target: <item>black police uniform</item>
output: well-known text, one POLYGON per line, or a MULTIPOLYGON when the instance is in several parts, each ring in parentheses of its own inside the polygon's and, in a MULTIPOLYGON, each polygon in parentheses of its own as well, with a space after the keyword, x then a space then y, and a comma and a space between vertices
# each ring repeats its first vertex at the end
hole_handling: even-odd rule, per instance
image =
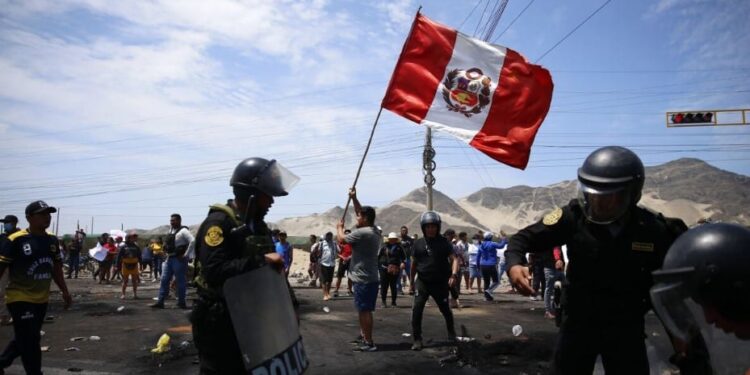
POLYGON ((412 260, 416 265, 416 276, 415 287, 416 291, 412 313, 412 325, 414 340, 422 340, 422 318, 424 306, 431 295, 445 319, 448 332, 451 337, 455 337, 454 321, 452 312, 448 304, 449 289, 448 282, 451 275, 451 262, 450 257, 453 252, 452 244, 444 237, 440 235, 430 238, 423 237, 415 241, 412 248, 412 260))
MULTIPOLYGON (((218 204, 211 207, 209 214, 199 228, 196 239, 196 258, 199 275, 196 279, 198 298, 195 304, 191 317, 195 345, 199 349, 201 374, 236 374, 245 372, 242 356, 235 334, 231 319, 222 290, 224 282, 228 279, 260 267, 265 263, 264 254, 274 251, 269 229, 264 222, 256 222, 253 234, 232 230, 242 225, 233 209, 224 205, 218 204)), ((298 303, 289 289, 296 308, 298 303)))
POLYGON ((680 219, 666 219, 662 216, 638 207, 631 207, 629 215, 621 219, 623 223, 617 230, 618 224, 596 225, 586 219, 578 200, 572 200, 567 206, 555 209, 540 221, 520 231, 511 238, 509 247, 505 254, 509 269, 515 265, 525 265, 525 254, 536 249, 548 249, 566 244, 569 261, 562 301, 563 318, 555 353, 555 371, 562 374, 592 374, 597 355, 601 355, 606 374, 649 374, 649 369, 644 340, 644 314, 651 308, 649 290, 653 283, 651 272, 659 268, 670 245, 686 227, 680 219))

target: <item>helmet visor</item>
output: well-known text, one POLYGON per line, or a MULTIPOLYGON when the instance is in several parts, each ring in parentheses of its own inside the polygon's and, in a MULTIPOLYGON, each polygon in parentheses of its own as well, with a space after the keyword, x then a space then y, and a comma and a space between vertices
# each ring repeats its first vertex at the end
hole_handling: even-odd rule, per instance
POLYGON ((671 283, 660 283, 654 286, 650 291, 651 298, 654 309, 668 331, 683 342, 689 342, 692 335, 696 334, 698 328, 694 313, 687 304, 689 297, 682 282, 673 282, 671 283))
POLYGON ((293 187, 299 182, 300 178, 294 174, 275 160, 271 160, 268 165, 257 177, 257 182, 254 187, 267 194, 273 196, 286 196, 293 187))
POLYGON ((607 187, 598 187, 588 186, 579 182, 578 191, 578 199, 586 217, 591 221, 598 224, 608 224, 614 222, 626 213, 630 205, 630 193, 627 186, 607 187))

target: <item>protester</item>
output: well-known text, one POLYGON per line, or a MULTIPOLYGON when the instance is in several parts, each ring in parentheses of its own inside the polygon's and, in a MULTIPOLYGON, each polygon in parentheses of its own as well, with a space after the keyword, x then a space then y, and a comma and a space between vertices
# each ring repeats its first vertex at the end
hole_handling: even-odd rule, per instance
MULTIPOLYGON (((0 278, 0 325, 9 325, 12 321, 11 316, 6 306, 5 301, 6 288, 7 288, 9 281, 9 272, 4 274, 0 278)), ((18 219, 15 215, 6 215, 3 220, 0 220, 3 224, 3 231, 0 235, 0 249, 4 241, 11 235, 21 230, 17 227, 18 219)))
MULTIPOLYGON (((259 158, 248 158, 237 165, 230 180, 234 196, 234 205, 215 204, 211 206, 208 215, 199 228, 195 249, 199 275, 196 281, 198 297, 191 315, 192 331, 195 345, 198 350, 201 374, 247 374, 243 361, 243 353, 239 348, 238 337, 241 333, 236 331, 228 305, 223 289, 225 282, 232 277, 239 276, 268 264, 281 273, 283 262, 280 255, 276 253, 270 237, 270 231, 264 219, 274 201, 274 197, 285 196, 298 179, 276 161, 259 158)), ((261 309, 269 306, 267 311, 288 313, 282 310, 275 310, 281 298, 290 298, 295 306, 297 301, 287 283, 288 292, 273 299, 256 302, 261 309)), ((265 324, 262 320, 253 324, 265 324)))
POLYGON ((433 298, 445 320, 449 338, 452 342, 456 340, 453 314, 448 303, 449 289, 454 287, 458 281, 459 262, 453 252, 451 243, 444 237, 440 235, 441 220, 439 215, 431 210, 421 214, 420 222, 424 237, 414 242, 411 270, 411 288, 415 293, 412 314, 412 327, 414 343, 410 349, 419 350, 423 349, 422 334, 422 318, 425 305, 429 297, 433 298))
POLYGON ((543 270, 546 284, 544 291, 545 314, 545 318, 550 319, 556 319, 556 312, 553 305, 554 284, 557 282, 564 282, 565 277, 564 270, 564 260, 561 248, 560 246, 555 246, 552 252, 553 258, 551 263, 545 265, 543 270))
POLYGON ((20 355, 24 369, 27 374, 41 374, 41 328, 44 321, 48 305, 50 284, 53 279, 62 294, 64 308, 68 309, 72 302, 72 298, 67 288, 62 267, 62 259, 58 251, 57 238, 45 231, 51 224, 51 214, 58 210, 42 201, 36 201, 29 204, 24 211, 29 225, 28 229, 18 231, 12 234, 0 244, 0 276, 9 271, 10 281, 7 289, 5 302, 13 318, 14 335, 0 356, 0 373, 11 364, 20 355))
POLYGON ((400 229, 401 242, 401 246, 405 253, 406 257, 405 266, 401 273, 399 288, 399 292, 403 295, 403 286, 406 285, 409 278, 410 266, 411 259, 412 253, 413 240, 408 234, 408 227, 402 226, 400 229))
MULTIPOLYGON (((339 291, 342 280, 345 276, 347 279, 347 295, 352 295, 352 280, 348 276, 352 253, 352 248, 351 244, 341 242, 341 238, 337 238, 340 250, 339 256, 339 263, 337 271, 337 277, 336 288, 333 295, 335 297, 339 297, 339 291)), ((348 228, 344 232, 345 236, 352 232, 348 228)))
POLYGON ((124 244, 119 250, 116 261, 117 269, 120 270, 123 278, 122 283, 122 292, 120 298, 125 300, 127 285, 128 287, 128 279, 132 280, 133 294, 133 298, 137 300, 137 287, 140 280, 139 275, 139 269, 142 262, 142 256, 140 247, 137 244, 138 235, 132 231, 131 233, 127 234, 124 244))
POLYGON ((479 247, 481 243, 481 238, 482 238, 479 234, 475 234, 472 238, 472 242, 468 246, 469 271, 469 275, 468 290, 470 294, 472 291, 472 286, 475 280, 477 285, 477 293, 482 293, 482 288, 481 283, 482 279, 478 263, 479 247))
MULTIPOLYGON (((149 244, 142 249, 142 254, 140 265, 140 272, 145 275, 147 267, 153 279, 154 272, 153 259, 153 252, 152 248, 149 244)), ((139 274, 139 279, 144 279, 139 274)))
POLYGON ((379 272, 380 278, 381 308, 387 308, 386 302, 387 292, 390 287, 391 293, 391 307, 397 307, 397 281, 401 272, 402 268, 404 268, 406 255, 399 242, 399 237, 394 231, 388 234, 386 244, 381 247, 378 254, 379 272))
POLYGON ((195 239, 188 229, 188 227, 182 225, 180 215, 176 213, 170 216, 170 228, 164 248, 167 258, 166 265, 161 280, 157 302, 151 305, 152 308, 164 308, 164 301, 169 292, 170 282, 173 276, 176 281, 178 302, 177 307, 181 309, 187 309, 186 298, 187 258, 185 255, 189 246, 195 239))
POLYGON ((118 251, 116 245, 115 239, 112 237, 107 237, 106 242, 103 246, 107 251, 106 257, 104 259, 100 264, 99 279, 99 284, 105 283, 110 284, 112 276, 111 271, 116 255, 118 251))
POLYGON ((320 255, 320 279, 323 292, 323 300, 326 301, 331 299, 330 291, 336 262, 338 258, 339 248, 337 243, 333 239, 333 232, 328 232, 324 235, 323 242, 322 240, 319 247, 320 255))
POLYGON ((509 266, 508 274, 520 294, 531 295, 534 291, 529 282, 529 272, 525 265, 527 252, 547 251, 555 246, 567 245, 568 263, 566 283, 562 291, 563 316, 554 356, 553 371, 560 374, 591 374, 598 356, 601 356, 605 372, 623 374, 649 374, 649 365, 644 339, 644 315, 650 309, 649 290, 653 284, 651 272, 659 267, 669 246, 687 227, 680 219, 669 219, 637 206, 646 176, 643 164, 636 154, 624 147, 608 146, 596 150, 586 158, 578 172, 579 187, 578 198, 549 212, 543 219, 519 231, 512 237, 505 255, 509 266))
MULTIPOLYGON (((95 281, 99 276, 101 284, 101 276, 104 269, 103 265, 105 265, 104 261, 106 260, 106 256, 102 261, 97 260, 97 267, 96 271, 91 275, 95 281)), ((98 238, 97 242, 99 247, 104 248, 106 252, 106 245, 109 239, 109 233, 102 233, 98 238)))
POLYGON ((307 269, 310 280, 309 286, 316 287, 319 276, 319 265, 320 253, 319 248, 320 244, 316 235, 311 234, 309 238, 310 244, 310 252, 308 270, 307 269))
POLYGON ((354 300, 355 307, 358 312, 360 331, 359 337, 352 342, 357 345, 354 350, 370 352, 378 350, 373 341, 373 313, 377 299, 378 287, 378 270, 377 257, 381 242, 381 234, 374 225, 376 214, 374 207, 368 206, 362 206, 358 200, 355 188, 351 188, 349 192, 355 211, 357 228, 348 235, 344 235, 344 219, 337 224, 337 236, 343 243, 352 245, 352 256, 350 266, 350 277, 353 282, 354 300))
POLYGON ((155 282, 159 281, 161 278, 165 256, 163 249, 163 241, 161 237, 156 238, 158 239, 152 239, 149 247, 151 248, 153 256, 153 276, 152 281, 155 282))
POLYGON ((80 254, 83 248, 84 240, 86 236, 84 231, 79 229, 75 233, 68 248, 68 273, 66 277, 69 280, 74 274, 74 278, 78 278, 79 271, 80 267, 80 254))
POLYGON ((506 240, 502 238, 501 242, 493 242, 493 233, 488 232, 484 234, 484 239, 479 246, 479 250, 477 258, 477 265, 481 273, 483 280, 483 285, 485 286, 484 295, 486 301, 490 301, 494 300, 493 294, 495 289, 499 286, 499 280, 497 267, 498 265, 497 250, 506 246, 506 240))
POLYGON ((469 266, 469 247, 467 238, 468 234, 462 231, 458 235, 458 240, 454 246, 456 248, 455 253, 460 255, 460 275, 458 284, 458 288, 460 291, 461 278, 463 278, 464 282, 470 292, 470 287, 469 283, 470 279, 469 266))
POLYGON ((278 234, 278 240, 275 244, 275 251, 282 257, 284 264, 283 270, 285 277, 289 277, 291 267, 293 260, 293 248, 291 244, 287 241, 287 233, 281 230, 278 234))

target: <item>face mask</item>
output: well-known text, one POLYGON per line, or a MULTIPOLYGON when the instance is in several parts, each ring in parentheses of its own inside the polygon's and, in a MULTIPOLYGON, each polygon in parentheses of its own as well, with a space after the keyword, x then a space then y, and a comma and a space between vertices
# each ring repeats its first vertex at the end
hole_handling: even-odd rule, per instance
POLYGON ((7 234, 15 229, 15 227, 14 223, 4 223, 4 230, 7 234))

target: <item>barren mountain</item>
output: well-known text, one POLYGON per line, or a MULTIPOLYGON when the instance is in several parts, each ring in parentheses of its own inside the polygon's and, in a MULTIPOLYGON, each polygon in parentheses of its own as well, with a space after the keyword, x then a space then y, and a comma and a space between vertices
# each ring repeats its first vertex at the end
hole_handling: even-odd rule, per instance
MULTIPOLYGON (((697 159, 683 158, 645 169, 647 176, 640 205, 668 216, 680 217, 690 226, 702 218, 750 225, 750 215, 746 212, 750 204, 750 177, 722 170, 697 159)), ((487 229, 497 232, 501 229, 511 233, 535 221, 554 207, 564 205, 576 196, 577 181, 570 180, 542 187, 516 186, 508 188, 484 188, 468 196, 455 201, 438 191, 433 192, 433 206, 441 215, 445 223, 443 228, 451 227, 459 231, 474 232, 478 229, 487 229)), ((384 232, 398 231, 401 225, 406 225, 412 233, 419 232, 419 215, 426 210, 425 188, 420 188, 377 210, 377 224, 381 226, 384 232)), ((303 217, 283 219, 276 225, 293 235, 321 234, 326 231, 335 229, 335 223, 341 216, 343 209, 336 207, 325 213, 303 217)))

